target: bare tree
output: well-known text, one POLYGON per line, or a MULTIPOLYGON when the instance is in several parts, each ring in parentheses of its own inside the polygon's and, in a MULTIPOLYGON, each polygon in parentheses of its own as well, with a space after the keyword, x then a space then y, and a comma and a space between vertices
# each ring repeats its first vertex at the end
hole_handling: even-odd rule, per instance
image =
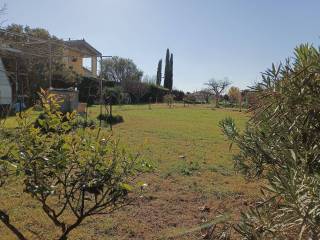
POLYGON ((228 78, 225 78, 221 80, 217 80, 213 78, 206 83, 204 84, 208 86, 208 90, 215 96, 216 103, 216 107, 219 107, 219 100, 221 95, 225 90, 231 83, 228 78))

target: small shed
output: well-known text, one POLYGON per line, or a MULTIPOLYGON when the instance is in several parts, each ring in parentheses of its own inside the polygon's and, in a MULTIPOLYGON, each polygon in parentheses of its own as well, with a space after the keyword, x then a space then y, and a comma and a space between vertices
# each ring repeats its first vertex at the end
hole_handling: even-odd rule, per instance
POLYGON ((11 105, 12 103, 12 87, 9 79, 7 75, 6 70, 3 63, 1 57, 0 59, 0 105, 11 105))
POLYGON ((58 99, 62 100, 61 107, 61 111, 64 112, 70 112, 75 111, 78 109, 79 101, 79 93, 77 89, 75 88, 69 88, 65 89, 59 88, 50 88, 49 91, 50 93, 55 94, 58 98, 58 99))

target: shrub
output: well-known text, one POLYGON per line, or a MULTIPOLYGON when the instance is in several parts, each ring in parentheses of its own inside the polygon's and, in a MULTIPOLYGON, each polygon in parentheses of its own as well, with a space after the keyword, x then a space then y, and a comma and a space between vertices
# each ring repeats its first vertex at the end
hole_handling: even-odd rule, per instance
POLYGON ((104 90, 104 98, 105 104, 113 105, 116 104, 122 103, 123 95, 124 95, 123 90, 121 87, 117 86, 115 87, 106 87, 104 90))
POLYGON ((41 105, 42 104, 37 103, 33 106, 33 110, 35 111, 39 111, 39 112, 43 111, 43 109, 41 105))
POLYGON ((104 121, 109 124, 113 124, 112 125, 120 123, 124 121, 123 117, 119 115, 113 115, 105 114, 102 114, 98 115, 97 119, 100 120, 104 121))
POLYGON ((200 170, 200 164, 198 162, 194 162, 193 161, 189 162, 184 162, 180 167, 180 173, 183 175, 189 176, 191 175, 196 171, 200 170))
POLYGON ((256 104, 252 112, 253 116, 243 134, 239 133, 232 119, 226 119, 220 123, 223 131, 230 140, 238 145, 240 149, 240 153, 234 157, 236 168, 244 174, 249 179, 263 178, 267 180, 268 185, 262 188, 262 196, 255 206, 243 214, 240 222, 235 228, 241 235, 243 239, 320 239, 320 233, 320 108, 320 82, 318 77, 320 73, 319 50, 309 45, 302 45, 295 49, 295 57, 292 63, 289 59, 278 67, 274 66, 262 75, 262 82, 255 86, 256 104))
POLYGON ((188 104, 195 104, 196 102, 196 97, 194 95, 190 94, 186 95, 183 99, 184 102, 188 104))
POLYGON ((79 101, 82 102, 89 104, 87 105, 89 106, 94 104, 94 103, 99 101, 99 99, 98 97, 100 93, 99 92, 99 87, 100 89, 99 83, 96 79, 87 77, 82 77, 78 86, 79 90, 79 101))
POLYGON ((41 104, 43 111, 38 117, 34 123, 34 127, 40 129, 42 133, 47 133, 52 132, 61 133, 72 130, 72 126, 76 120, 76 112, 68 113, 63 114, 60 110, 60 105, 58 99, 55 95, 45 91, 41 89, 41 100, 42 100, 41 104))
POLYGON ((91 119, 88 120, 81 118, 77 120, 76 121, 74 124, 74 129, 79 128, 89 128, 94 129, 96 127, 96 123, 95 121, 91 119))
MULTIPOLYGON (((129 153, 119 145, 119 141, 100 131, 98 133, 90 129, 71 130, 74 122, 69 119, 65 121, 61 118, 61 113, 55 110, 55 98, 43 91, 41 95, 44 111, 50 116, 40 121, 41 126, 45 126, 49 129, 58 129, 58 131, 49 131, 43 132, 41 128, 36 128, 28 116, 28 111, 22 113, 21 118, 18 118, 20 128, 17 130, 16 141, 9 144, 6 140, 0 138, 0 180, 3 185, 9 175, 16 175, 23 179, 24 192, 31 195, 40 205, 44 213, 61 232, 59 240, 66 240, 71 231, 78 227, 87 217, 99 214, 108 214, 132 202, 134 198, 128 194, 135 189, 132 180, 137 174, 150 168, 138 155, 129 153)), ((20 231, 13 225, 5 211, 0 210, 0 220, 15 234, 18 239, 26 239, 20 231)))
POLYGON ((175 101, 181 102, 181 100, 182 102, 185 96, 185 93, 183 91, 175 89, 174 90, 173 88, 172 93, 175 97, 175 101))

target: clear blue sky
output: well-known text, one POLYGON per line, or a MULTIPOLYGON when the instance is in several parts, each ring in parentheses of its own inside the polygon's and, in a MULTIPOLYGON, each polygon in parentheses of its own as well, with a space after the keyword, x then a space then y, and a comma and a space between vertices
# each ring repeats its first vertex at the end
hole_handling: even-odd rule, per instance
POLYGON ((298 44, 308 42, 318 46, 320 33, 320 0, 300 0, 196 0, 0 0, 7 3, 6 24, 13 23, 26 24, 32 27, 42 27, 47 29, 53 34, 61 38, 84 38, 105 55, 116 55, 133 59, 136 64, 148 75, 155 75, 158 60, 165 57, 166 47, 170 48, 174 55, 174 86, 179 89, 192 91, 203 87, 203 83, 212 77, 220 78, 227 77, 237 86, 244 88, 259 79, 260 73, 270 66, 272 62, 277 63, 292 55, 293 48, 298 44))

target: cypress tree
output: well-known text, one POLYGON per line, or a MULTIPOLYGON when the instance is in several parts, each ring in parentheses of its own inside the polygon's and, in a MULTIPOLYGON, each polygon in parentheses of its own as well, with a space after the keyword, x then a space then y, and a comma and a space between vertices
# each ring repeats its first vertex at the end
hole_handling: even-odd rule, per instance
POLYGON ((170 59, 170 54, 169 49, 167 49, 166 56, 165 65, 164 80, 164 87, 169 89, 170 85, 170 61, 169 57, 170 59))
POLYGON ((160 59, 158 63, 157 74, 156 85, 160 86, 161 84, 162 67, 162 59, 160 59))
POLYGON ((170 67, 169 82, 169 89, 172 90, 173 86, 173 54, 171 54, 170 61, 170 67))

